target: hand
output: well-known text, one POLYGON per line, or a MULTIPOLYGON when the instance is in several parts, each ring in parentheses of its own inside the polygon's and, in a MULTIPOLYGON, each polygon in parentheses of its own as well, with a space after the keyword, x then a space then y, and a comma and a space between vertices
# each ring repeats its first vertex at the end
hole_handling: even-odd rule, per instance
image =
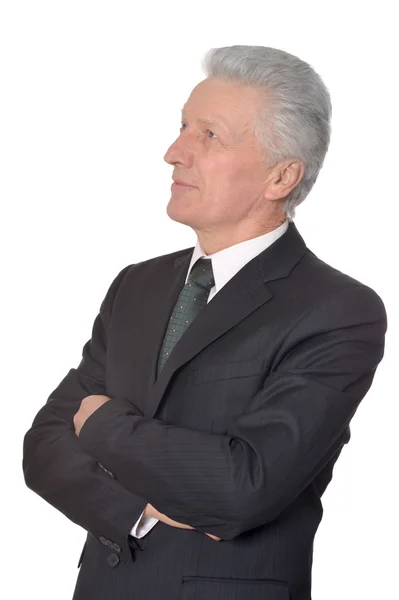
MULTIPOLYGON (((144 511, 144 516, 149 516, 154 517, 159 520, 168 525, 179 528, 188 529, 196 529, 190 526, 173 520, 168 517, 164 514, 159 512, 155 507, 148 503, 144 511)), ((216 541, 220 541, 220 538, 211 534, 205 533, 210 537, 216 541)))
MULTIPOLYGON (((110 397, 102 395, 89 395, 82 400, 80 407, 77 413, 74 415, 73 420, 75 428, 75 434, 79 437, 80 430, 85 422, 98 408, 111 399, 110 397)), ((164 514, 159 512, 155 507, 148 503, 143 514, 146 516, 152 516, 170 526, 186 529, 195 529, 194 527, 172 520, 164 514)), ((211 534, 205 533, 210 537, 216 541, 220 541, 220 538, 211 534)))
POLYGON ((102 395, 89 395, 82 400, 80 407, 77 413, 73 416, 73 421, 75 428, 75 433, 78 438, 81 429, 87 419, 101 406, 106 402, 112 399, 108 396, 102 395))

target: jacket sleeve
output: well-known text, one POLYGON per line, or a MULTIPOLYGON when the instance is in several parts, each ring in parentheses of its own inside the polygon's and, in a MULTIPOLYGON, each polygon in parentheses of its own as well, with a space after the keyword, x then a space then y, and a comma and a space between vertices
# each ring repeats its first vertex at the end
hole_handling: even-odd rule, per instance
POLYGON ((84 450, 108 466, 127 488, 143 496, 160 511, 175 520, 225 539, 232 539, 245 531, 261 526, 275 519, 315 478, 348 440, 348 426, 360 402, 370 388, 376 369, 384 354, 384 338, 387 325, 385 309, 382 300, 371 288, 361 285, 345 289, 310 308, 290 331, 279 354, 279 362, 265 378, 263 386, 246 407, 246 412, 237 419, 225 435, 215 434, 185 428, 138 415, 136 407, 126 400, 116 398, 103 405, 86 420, 80 432, 79 443, 84 450))
POLYGON ((105 385, 105 363, 107 339, 107 330, 114 298, 129 266, 123 269, 113 281, 101 305, 99 313, 94 321, 91 338, 83 347, 81 362, 77 368, 72 368, 47 400, 46 404, 39 410, 23 440, 23 471, 26 485, 71 520, 82 527, 101 542, 120 552, 120 559, 125 562, 132 560, 129 543, 135 545, 127 536, 148 502, 143 497, 128 490, 106 469, 80 447, 74 429, 73 416, 79 409, 82 399, 88 395, 96 394, 107 395, 105 385))

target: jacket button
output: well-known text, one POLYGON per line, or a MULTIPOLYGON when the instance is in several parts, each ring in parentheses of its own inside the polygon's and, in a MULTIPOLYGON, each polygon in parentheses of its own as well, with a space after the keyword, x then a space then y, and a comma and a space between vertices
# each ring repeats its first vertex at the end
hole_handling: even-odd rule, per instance
POLYGON ((115 553, 111 553, 107 558, 107 560, 108 564, 112 567, 115 567, 120 561, 120 560, 119 556, 115 553))
POLYGON ((121 548, 117 543, 113 543, 112 545, 112 549, 119 553, 120 551, 121 553, 121 548))

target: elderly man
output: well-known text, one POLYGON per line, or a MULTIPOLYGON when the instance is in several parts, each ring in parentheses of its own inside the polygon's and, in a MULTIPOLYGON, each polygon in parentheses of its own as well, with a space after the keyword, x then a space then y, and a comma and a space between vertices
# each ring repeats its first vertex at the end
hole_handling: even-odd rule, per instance
POLYGON ((170 218, 192 228, 197 235, 195 246, 124 267, 115 278, 103 300, 79 366, 70 370, 38 413, 24 439, 23 467, 26 485, 87 531, 73 600, 228 600, 310 600, 313 539, 323 514, 321 497, 332 477, 333 466, 350 436, 350 421, 370 387, 383 354, 387 320, 383 302, 376 291, 320 260, 306 245, 294 223, 295 207, 305 199, 317 178, 329 146, 331 107, 329 94, 319 75, 305 62, 281 50, 256 46, 234 46, 209 50, 204 59, 206 78, 194 88, 183 108, 180 133, 163 158, 173 167, 173 181, 167 213, 170 218))

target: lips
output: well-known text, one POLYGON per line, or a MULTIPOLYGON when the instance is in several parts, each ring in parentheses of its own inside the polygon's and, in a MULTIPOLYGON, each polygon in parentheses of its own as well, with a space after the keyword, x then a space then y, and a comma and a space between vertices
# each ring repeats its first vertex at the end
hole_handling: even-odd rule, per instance
POLYGON ((192 184, 187 183, 184 181, 172 178, 174 182, 175 183, 181 185, 183 185, 189 187, 195 187, 191 185, 192 184))

